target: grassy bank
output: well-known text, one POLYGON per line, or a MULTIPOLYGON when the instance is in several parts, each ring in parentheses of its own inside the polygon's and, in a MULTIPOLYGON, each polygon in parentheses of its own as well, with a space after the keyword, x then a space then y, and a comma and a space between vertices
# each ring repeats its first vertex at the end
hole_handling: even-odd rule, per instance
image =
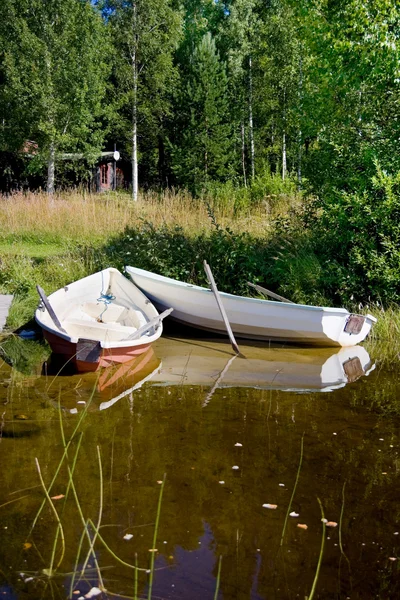
POLYGON ((0 237, 0 293, 11 293, 16 296, 7 323, 12 330, 31 320, 37 301, 36 284, 40 284, 48 294, 70 282, 107 266, 114 266, 120 269, 127 263, 195 283, 206 284, 202 264, 205 258, 212 268, 220 289, 249 295, 248 281, 261 284, 297 302, 346 306, 351 310, 371 312, 380 319, 371 337, 373 344, 385 344, 389 340, 397 341, 390 350, 395 353, 400 325, 400 313, 394 304, 383 309, 379 303, 349 301, 348 297, 341 297, 340 291, 326 285, 326 273, 298 217, 302 210, 299 196, 283 197, 272 205, 265 202, 244 206, 239 210, 227 203, 215 202, 215 198, 194 199, 186 193, 143 194, 137 203, 133 203, 127 194, 119 193, 97 195, 75 192, 57 194, 51 202, 45 194, 19 194, 0 200, 0 217, 3 225, 0 237))

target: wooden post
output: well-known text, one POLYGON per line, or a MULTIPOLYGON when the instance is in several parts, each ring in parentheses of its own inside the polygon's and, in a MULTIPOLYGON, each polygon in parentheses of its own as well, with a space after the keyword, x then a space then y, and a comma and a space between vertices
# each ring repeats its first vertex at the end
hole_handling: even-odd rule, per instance
POLYGON ((241 354, 233 333, 221 299, 210 268, 206 261, 204 260, 203 264, 209 283, 214 294, 216 300, 230 340, 233 350, 239 355, 241 354))

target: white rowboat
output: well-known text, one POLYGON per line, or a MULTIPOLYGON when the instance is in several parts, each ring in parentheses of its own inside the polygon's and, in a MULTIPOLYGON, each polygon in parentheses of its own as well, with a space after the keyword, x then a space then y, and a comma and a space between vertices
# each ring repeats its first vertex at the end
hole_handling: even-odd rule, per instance
POLYGON ((38 289, 42 301, 35 313, 35 319, 42 329, 44 336, 54 353, 60 354, 67 360, 73 361, 79 372, 91 371, 117 363, 123 363, 146 351, 152 343, 162 335, 162 317, 153 305, 135 285, 116 269, 109 268, 77 281, 53 293, 47 298, 38 285, 38 289))
MULTIPOLYGON (((376 320, 372 315, 355 315, 343 308, 322 307, 287 303, 255 298, 251 298, 220 292, 221 299, 234 335, 240 338, 277 342, 286 342, 305 345, 348 347, 357 345, 365 339, 376 320)), ((197 328, 218 333, 227 333, 213 292, 206 288, 178 281, 138 268, 127 266, 125 270, 135 284, 140 288, 160 311, 168 307, 174 308, 172 319, 197 328)))

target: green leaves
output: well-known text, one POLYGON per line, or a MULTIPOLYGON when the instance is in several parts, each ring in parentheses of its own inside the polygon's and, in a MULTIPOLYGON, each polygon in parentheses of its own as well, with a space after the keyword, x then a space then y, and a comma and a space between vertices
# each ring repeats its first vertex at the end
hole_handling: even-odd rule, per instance
POLYGON ((185 184, 195 193, 200 193, 206 183, 211 180, 224 180, 230 175, 231 149, 230 134, 231 130, 228 119, 227 86, 227 80, 225 65, 221 62, 212 36, 209 32, 200 41, 193 51, 186 86, 180 98, 180 125, 181 133, 177 135, 173 149, 174 171, 181 182, 185 184))
POLYGON ((104 115, 104 102, 108 72, 107 57, 109 46, 104 22, 90 2, 85 0, 53 0, 46 2, 19 0, 7 0, 0 30, 0 43, 3 50, 1 65, 3 79, 0 91, 2 98, 1 106, 3 126, 2 148, 16 150, 28 139, 36 141, 38 154, 46 160, 50 147, 71 152, 78 149, 84 152, 99 153, 104 137, 101 120, 104 115))

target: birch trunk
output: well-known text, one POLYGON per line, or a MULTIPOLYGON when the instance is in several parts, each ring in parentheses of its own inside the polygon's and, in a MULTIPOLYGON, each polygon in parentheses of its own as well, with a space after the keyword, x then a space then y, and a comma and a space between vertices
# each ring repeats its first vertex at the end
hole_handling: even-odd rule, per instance
POLYGON ((252 180, 255 176, 255 148, 254 141, 253 118, 253 91, 252 86, 253 88, 252 75, 252 59, 250 55, 249 60, 249 125, 250 147, 251 168, 252 180))
POLYGON ((285 180, 286 176, 287 169, 286 152, 286 135, 284 131, 283 135, 282 144, 282 179, 285 180))
POLYGON ((55 185, 55 145, 53 141, 50 146, 49 153, 48 165, 47 178, 47 192, 51 197, 54 193, 55 185))
POLYGON ((283 102, 283 125, 282 148, 282 179, 285 180, 286 176, 287 169, 286 148, 286 92, 284 89, 283 102))
POLYGON ((298 164, 297 173, 298 185, 299 189, 301 189, 302 183, 302 133, 300 129, 298 132, 298 164))
MULTIPOLYGON (((133 111, 132 120, 132 199, 137 202, 138 196, 138 172, 137 149, 137 114, 136 93, 134 89, 133 111)), ((134 86, 137 86, 137 81, 134 81, 134 86)))
POLYGON ((138 198, 138 172, 137 149, 137 86, 138 82, 137 59, 137 50, 136 46, 137 42, 136 37, 137 36, 136 29, 137 25, 136 2, 133 3, 133 39, 132 66, 133 90, 132 119, 132 199, 136 202, 138 198))
POLYGON ((244 124, 242 121, 241 127, 241 131, 242 151, 242 162, 243 180, 244 186, 246 189, 247 185, 246 169, 245 152, 245 129, 244 124))
MULTIPOLYGON (((301 119, 302 115, 303 83, 302 55, 300 55, 299 64, 299 87, 298 91, 300 112, 300 124, 298 134, 298 161, 297 170, 298 188, 301 189, 302 183, 302 142, 301 119)), ((302 53, 302 45, 300 50, 302 53)))

